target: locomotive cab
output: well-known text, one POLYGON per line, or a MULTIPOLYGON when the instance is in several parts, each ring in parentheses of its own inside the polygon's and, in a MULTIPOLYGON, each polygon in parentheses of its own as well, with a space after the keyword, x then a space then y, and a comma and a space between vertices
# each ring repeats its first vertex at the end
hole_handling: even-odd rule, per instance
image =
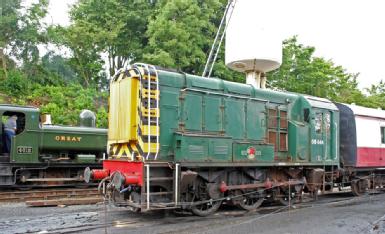
POLYGON ((4 111, 0 111, 1 121, 1 152, 2 157, 1 161, 9 161, 11 156, 14 151, 15 150, 11 148, 16 145, 15 142, 17 140, 18 136, 24 132, 26 125, 26 120, 25 116, 26 116, 25 112, 18 110, 2 110, 4 111), (7 142, 5 131, 6 125, 5 125, 9 118, 13 118, 11 117, 16 116, 16 127, 15 136, 11 138, 11 147, 10 151, 9 153, 6 144, 6 140, 7 142))

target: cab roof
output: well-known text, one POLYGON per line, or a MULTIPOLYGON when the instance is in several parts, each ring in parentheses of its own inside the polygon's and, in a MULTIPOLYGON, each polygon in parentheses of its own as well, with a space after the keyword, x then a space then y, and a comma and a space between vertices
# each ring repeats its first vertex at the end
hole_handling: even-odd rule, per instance
POLYGON ((336 105, 334 103, 327 99, 313 96, 307 95, 303 95, 303 96, 310 104, 313 107, 338 111, 338 109, 336 105))
POLYGON ((0 104, 0 111, 3 112, 9 111, 12 112, 26 112, 24 113, 31 112, 40 112, 39 108, 38 108, 31 106, 11 105, 13 104, 0 104))

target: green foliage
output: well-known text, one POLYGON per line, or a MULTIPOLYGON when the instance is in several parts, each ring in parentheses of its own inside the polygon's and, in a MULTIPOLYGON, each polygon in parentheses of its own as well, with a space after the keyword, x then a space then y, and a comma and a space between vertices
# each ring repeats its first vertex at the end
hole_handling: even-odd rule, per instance
POLYGON ((367 98, 362 100, 364 102, 359 102, 356 104, 358 104, 374 108, 378 108, 379 107, 383 109, 385 109, 385 83, 384 81, 380 81, 377 85, 371 85, 371 87, 366 89, 369 95, 367 98))
POLYGON ((103 92, 98 92, 92 88, 84 88, 78 84, 71 84, 64 86, 48 86, 34 85, 32 93, 27 98, 28 102, 40 107, 43 113, 51 113, 54 123, 69 125, 76 125, 78 121, 78 116, 83 109, 88 109, 95 112, 98 118, 104 118, 97 121, 98 126, 105 127, 107 126, 106 117, 106 101, 107 93, 103 92))
POLYGON ((45 80, 49 81, 49 84, 60 84, 77 82, 76 74, 70 65, 70 63, 69 59, 67 59, 59 55, 54 54, 53 52, 50 52, 41 58, 41 65, 45 72, 46 77, 45 80))
POLYGON ((98 108, 96 114, 97 119, 96 124, 97 127, 105 127, 105 129, 108 125, 108 113, 107 108, 103 107, 98 108))
POLYGON ((59 45, 64 45, 72 50, 73 56, 70 60, 70 62, 76 72, 82 79, 82 83, 87 86, 97 85, 102 87, 107 85, 106 74, 101 73, 104 62, 102 58, 102 53, 108 57, 109 73, 107 76, 112 76, 116 71, 127 63, 142 60, 143 51, 147 43, 145 33, 148 22, 149 15, 153 12, 154 5, 151 1, 139 0, 130 0, 126 1, 112 0, 81 0, 71 9, 70 16, 73 23, 68 28, 54 27, 49 30, 53 40, 59 45))
POLYGON ((63 45, 71 49, 72 53, 72 57, 68 59, 68 63, 75 72, 78 78, 78 82, 87 87, 92 87, 104 82, 105 84, 105 78, 106 78, 102 72, 103 70, 103 62, 100 55, 98 53, 93 44, 93 36, 88 34, 85 31, 84 33, 82 28, 78 28, 73 26, 66 29, 59 26, 55 28, 49 28, 48 32, 53 42, 59 45, 63 45))
POLYGON ((48 4, 48 0, 40 0, 36 3, 33 3, 19 19, 18 23, 19 27, 17 30, 17 35, 15 39, 12 43, 12 54, 26 64, 32 64, 36 63, 39 59, 39 51, 37 46, 41 43, 45 43, 47 41, 45 35, 45 25, 42 20, 47 13, 48 4))
POLYGON ((1 16, 0 25, 0 47, 3 48, 8 45, 9 45, 10 41, 14 39, 15 38, 18 31, 18 27, 17 23, 19 20, 20 16, 20 12, 19 12, 21 0, 2 0, 0 3, 1 16))
MULTIPOLYGON (((201 75, 226 4, 228 0, 172 0, 164 1, 142 0, 79 0, 70 11, 71 24, 67 27, 53 26, 47 28, 43 20, 47 12, 48 0, 36 0, 27 8, 22 5, 20 0, 2 0, 0 4, 1 9, 0 32, 0 102, 10 101, 17 104, 38 106, 44 111, 52 114, 54 122, 58 124, 76 124, 81 109, 89 109, 97 113, 97 125, 106 127, 108 116, 107 99, 108 79, 118 69, 129 63, 146 62, 161 66, 178 69, 190 73, 201 75), (69 58, 65 58, 51 51, 43 57, 39 54, 38 45, 55 44, 58 48, 70 50, 69 58), (104 60, 108 60, 107 67, 104 60)), ((385 83, 382 82, 366 90, 368 95, 363 94, 357 87, 357 74, 351 74, 342 67, 335 64, 330 60, 314 56, 315 48, 298 43, 297 38, 293 37, 284 42, 282 66, 278 70, 268 73, 268 79, 270 88, 324 97, 338 102, 353 103, 364 106, 385 108, 385 83)), ((211 75, 222 79, 244 83, 245 78, 244 74, 229 70, 224 64, 224 47, 223 44, 211 75)))
POLYGON ((20 5, 21 0, 2 0, 0 3, 0 49, 1 73, 0 71, 1 78, 7 78, 8 63, 9 57, 6 53, 6 49, 15 38, 17 34, 18 30, 18 23, 20 16, 20 11, 19 13, 20 5))
POLYGON ((1 15, 0 26, 0 57, 2 68, 2 75, 7 79, 8 63, 11 56, 22 62, 24 66, 30 66, 24 72, 28 78, 33 77, 37 72, 32 65, 37 63, 39 59, 39 55, 38 44, 47 42, 45 35, 45 25, 42 20, 45 16, 47 12, 48 0, 40 0, 31 4, 29 8, 23 7, 20 0, 2 0, 0 4, 1 9, 0 10, 1 15))
POLYGON ((353 102, 360 103, 360 99, 366 98, 357 87, 357 74, 348 73, 343 67, 335 65, 331 60, 327 60, 313 56, 315 48, 299 44, 296 37, 293 37, 283 42, 283 60, 280 68, 268 74, 268 79, 270 87, 288 91, 312 95, 314 96, 327 98, 335 101, 351 103, 353 102))
POLYGON ((10 70, 8 73, 8 78, 4 79, 2 79, 0 85, 0 89, 3 93, 9 95, 7 96, 19 97, 23 97, 28 92, 29 88, 29 82, 25 75, 22 71, 13 69, 15 70, 10 70))
POLYGON ((206 54, 210 47, 216 31, 216 27, 212 22, 217 17, 221 10, 221 3, 217 0, 202 1, 190 0, 173 0, 171 1, 161 1, 159 9, 155 17, 149 22, 148 29, 146 33, 149 39, 147 52, 144 56, 145 61, 162 66, 174 68, 193 73, 202 73, 206 58, 206 54))

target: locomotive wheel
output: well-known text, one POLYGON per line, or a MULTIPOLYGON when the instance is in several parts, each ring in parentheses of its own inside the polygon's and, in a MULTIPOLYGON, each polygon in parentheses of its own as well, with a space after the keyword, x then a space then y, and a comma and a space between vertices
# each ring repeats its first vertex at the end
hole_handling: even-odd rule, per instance
POLYGON ((298 185, 290 187, 290 195, 289 192, 289 188, 283 188, 279 187, 277 190, 276 195, 276 200, 281 204, 285 206, 288 206, 292 204, 299 203, 300 203, 302 199, 302 195, 303 187, 302 185, 298 185))
MULTIPOLYGON (((208 201, 204 203, 192 206, 191 209, 192 213, 198 216, 204 217, 212 214, 218 210, 222 202, 223 201, 208 201)), ((200 201, 195 201, 198 202, 200 201)))
POLYGON ((206 182, 201 179, 198 179, 197 184, 197 190, 195 195, 194 196, 193 202, 196 202, 200 204, 194 205, 191 208, 192 213, 198 216, 202 216, 203 217, 212 214, 218 210, 222 202, 221 200, 212 201, 214 200, 209 196, 208 192, 208 188, 206 182), (205 201, 204 203, 199 203, 202 202, 205 201))
POLYGON ((250 192, 246 192, 246 193, 239 202, 238 206, 243 209, 245 210, 249 210, 249 211, 257 209, 263 202, 264 200, 265 195, 263 191, 259 191, 254 193, 250 192))
POLYGON ((25 180, 30 178, 31 176, 31 172, 28 170, 22 170, 20 173, 20 177, 19 179, 22 184, 18 185, 17 188, 18 190, 23 191, 27 191, 32 189, 32 186, 29 184, 25 182, 25 180))
POLYGON ((368 184, 367 184, 366 180, 354 180, 356 181, 352 181, 351 186, 352 193, 356 196, 361 196, 367 193, 369 188, 368 184))

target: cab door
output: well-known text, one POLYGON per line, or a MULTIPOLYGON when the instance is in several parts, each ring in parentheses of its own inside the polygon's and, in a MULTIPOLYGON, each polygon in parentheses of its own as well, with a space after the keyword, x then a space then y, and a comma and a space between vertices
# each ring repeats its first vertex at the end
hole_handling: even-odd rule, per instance
POLYGON ((326 110, 319 109, 315 109, 314 116, 312 123, 311 138, 311 162, 322 162, 325 160, 330 160, 331 154, 331 146, 332 148, 331 139, 331 115, 330 111, 326 110))

